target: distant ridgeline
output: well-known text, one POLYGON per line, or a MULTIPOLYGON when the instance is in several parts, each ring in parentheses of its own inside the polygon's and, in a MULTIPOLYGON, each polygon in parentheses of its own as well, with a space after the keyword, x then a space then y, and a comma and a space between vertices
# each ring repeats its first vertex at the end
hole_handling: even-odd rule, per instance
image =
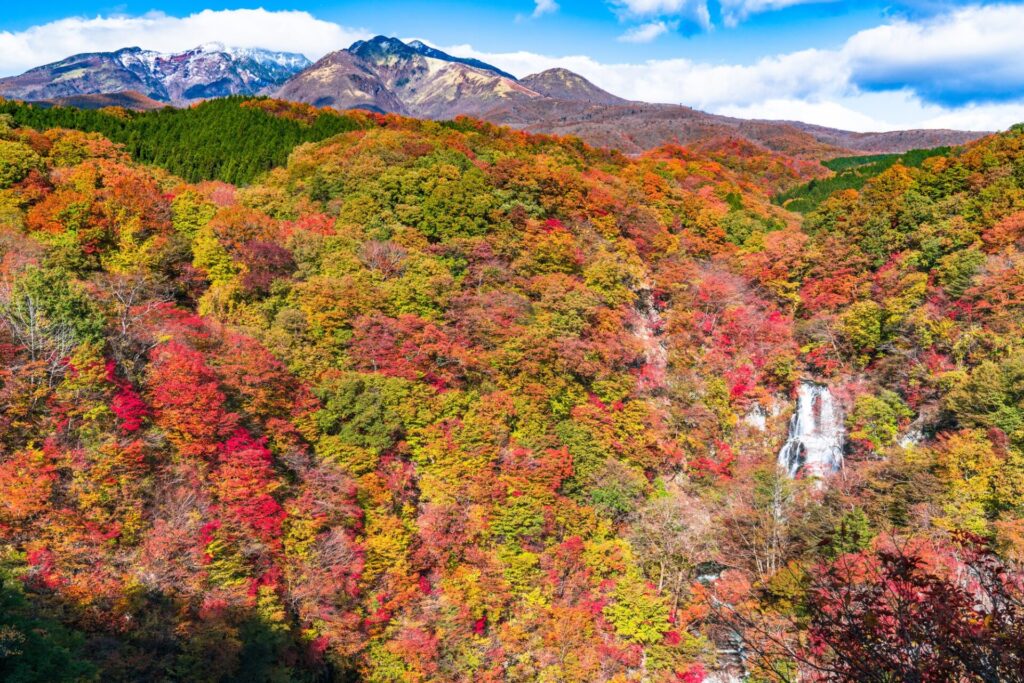
POLYGON ((860 190, 868 180, 877 176, 897 163, 914 168, 920 167, 927 158, 946 155, 951 151, 951 147, 939 147, 930 149, 916 149, 900 154, 883 154, 864 156, 841 157, 821 162, 836 175, 825 179, 814 179, 807 183, 781 194, 776 197, 776 202, 790 210, 802 213, 809 213, 835 192, 850 189, 860 190))
POLYGON ((0 114, 9 114, 17 124, 41 130, 60 127, 98 133, 123 145, 135 161, 155 164, 188 181, 219 180, 238 185, 248 184, 260 174, 285 163, 290 152, 299 144, 320 141, 341 133, 366 127, 361 116, 324 111, 303 105, 286 105, 286 112, 280 103, 264 98, 230 97, 208 101, 188 109, 167 108, 143 113, 119 109, 89 110, 72 107, 51 107, 0 100, 0 114))

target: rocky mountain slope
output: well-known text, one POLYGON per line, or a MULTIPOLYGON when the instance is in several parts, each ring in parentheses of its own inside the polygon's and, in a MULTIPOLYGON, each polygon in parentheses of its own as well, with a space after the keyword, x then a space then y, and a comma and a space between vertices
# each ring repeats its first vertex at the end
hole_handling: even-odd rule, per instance
POLYGON ((255 49, 234 49, 213 42, 181 53, 168 54, 132 47, 112 52, 78 54, 57 62, 32 69, 19 76, 0 79, 0 95, 9 99, 48 100, 86 95, 93 95, 135 91, 149 98, 163 102, 181 102, 240 94, 256 94, 277 86, 309 65, 309 61, 303 55, 255 49))
POLYGON ((394 38, 379 36, 371 40, 357 42, 349 48, 329 54, 312 66, 289 80, 276 94, 279 98, 342 109, 359 108, 409 115, 423 118, 446 119, 461 114, 479 115, 507 101, 525 101, 544 97, 505 72, 479 61, 459 59, 415 41, 408 44, 394 38))
POLYGON ((627 100, 608 93, 581 76, 566 69, 556 68, 522 78, 520 83, 528 87, 533 91, 552 99, 568 102, 579 102, 596 105, 612 105, 625 104, 627 100))

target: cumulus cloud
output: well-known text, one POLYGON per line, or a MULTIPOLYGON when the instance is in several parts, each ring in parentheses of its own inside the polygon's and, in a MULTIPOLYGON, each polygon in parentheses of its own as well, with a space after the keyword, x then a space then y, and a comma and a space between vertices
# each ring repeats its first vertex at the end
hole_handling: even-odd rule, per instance
POLYGON ((304 11, 268 11, 263 9, 206 10, 183 17, 174 17, 157 11, 140 16, 71 17, 32 27, 20 32, 0 31, 0 75, 10 75, 78 53, 116 50, 123 47, 134 46, 168 52, 185 50, 207 42, 220 42, 233 47, 257 47, 301 53, 313 60, 369 35, 366 31, 344 27, 332 22, 321 20, 304 11))
POLYGON ((547 14, 556 12, 559 8, 559 6, 555 0, 535 0, 535 8, 532 14, 533 17, 536 18, 547 14))
POLYGON ((912 89, 926 101, 951 106, 967 103, 996 102, 1020 99, 1024 91, 1024 5, 991 5, 969 7, 919 22, 899 21, 863 31, 851 37, 842 50, 845 60, 850 64, 854 85, 867 90, 912 89))
POLYGON ((667 21, 654 21, 634 27, 628 30, 618 38, 618 41, 629 43, 648 43, 673 29, 667 21))

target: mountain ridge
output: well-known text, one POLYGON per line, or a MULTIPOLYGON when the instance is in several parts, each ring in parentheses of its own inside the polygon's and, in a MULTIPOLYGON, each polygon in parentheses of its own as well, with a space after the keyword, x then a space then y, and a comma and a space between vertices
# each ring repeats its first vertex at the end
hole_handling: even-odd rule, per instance
POLYGON ((182 52, 166 53, 134 47, 123 48, 112 52, 93 52, 76 54, 59 61, 33 68, 21 75, 0 79, 0 96, 14 99, 43 100, 134 91, 154 100, 170 103, 179 103, 238 94, 257 94, 281 84, 291 75, 309 66, 309 60, 302 55, 254 48, 229 48, 219 43, 207 43, 182 52))

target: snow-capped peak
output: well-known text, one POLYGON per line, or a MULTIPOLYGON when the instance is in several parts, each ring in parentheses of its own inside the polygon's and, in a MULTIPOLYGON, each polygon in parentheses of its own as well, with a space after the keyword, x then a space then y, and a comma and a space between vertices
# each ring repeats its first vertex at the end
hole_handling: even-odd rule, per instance
POLYGON ((223 43, 214 41, 202 44, 193 50, 194 51, 209 53, 223 53, 227 52, 230 54, 223 43))

